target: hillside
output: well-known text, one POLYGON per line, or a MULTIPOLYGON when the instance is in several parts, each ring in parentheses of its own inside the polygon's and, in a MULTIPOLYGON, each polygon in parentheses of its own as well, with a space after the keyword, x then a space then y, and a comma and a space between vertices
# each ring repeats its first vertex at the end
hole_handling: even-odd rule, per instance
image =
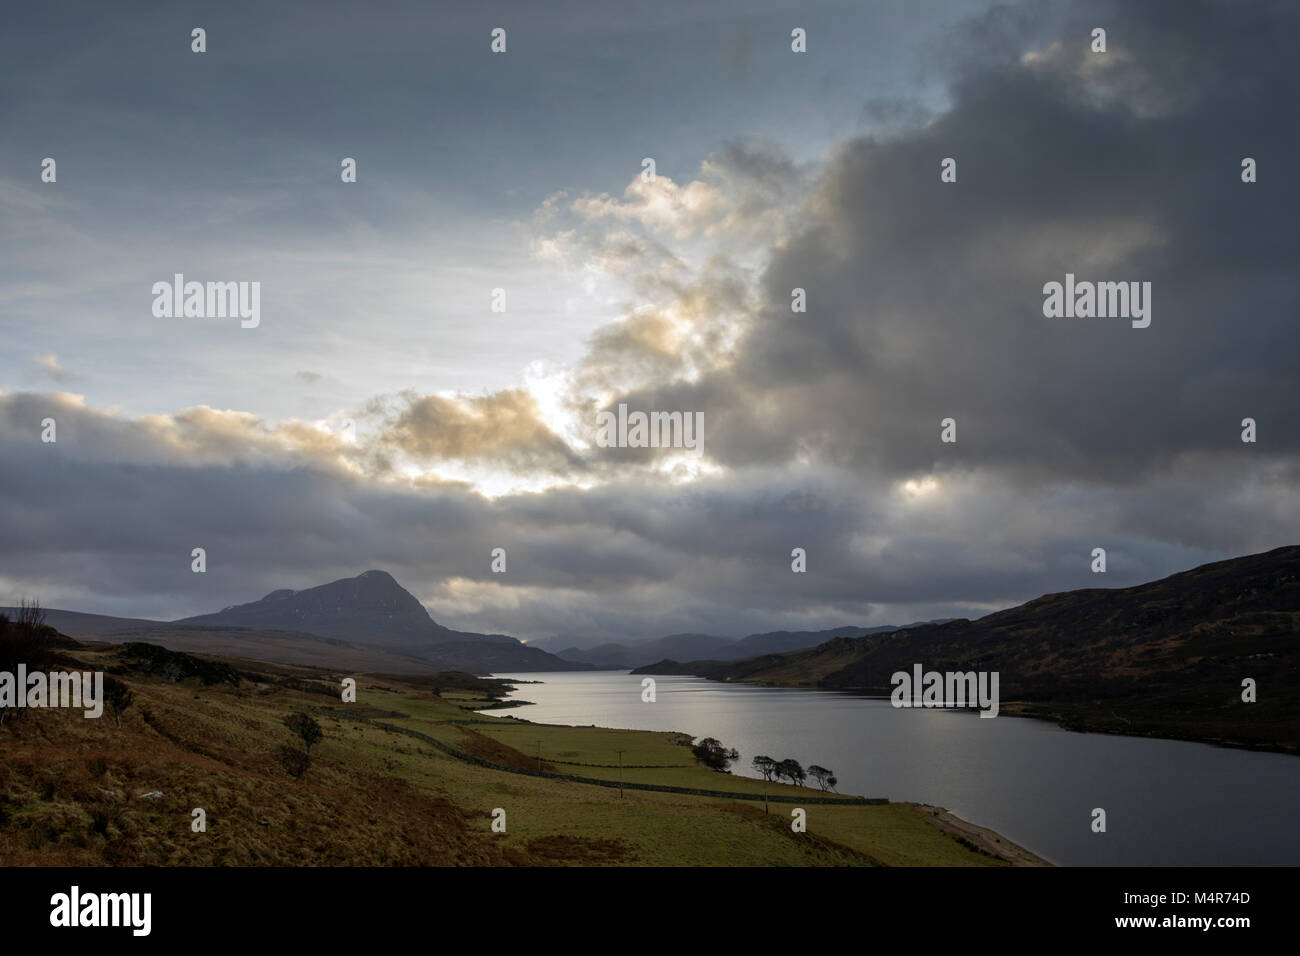
POLYGON ((1300 751, 1300 547, 1293 546, 1210 564, 1151 583, 1125 589, 1088 589, 1048 595, 974 621, 960 620, 860 638, 838 638, 801 652, 760 657, 738 663, 661 661, 641 673, 689 673, 716 679, 889 694, 891 675, 920 663, 928 670, 998 671, 1004 712, 1053 718, 1072 728, 1175 737, 1289 751, 1300 751), (1249 705, 1240 699, 1244 677, 1257 681, 1258 701, 1249 705))
POLYGON ((818 803, 823 793, 781 784, 778 792, 808 805, 808 833, 791 833, 787 803, 765 814, 762 801, 603 786, 517 772, 536 768, 535 747, 542 746, 543 768, 615 782, 620 751, 629 781, 758 794, 762 781, 716 773, 695 762, 684 735, 541 725, 473 713, 495 702, 483 681, 446 672, 422 677, 359 675, 357 703, 344 705, 337 694, 343 672, 204 658, 99 644, 64 651, 63 665, 111 672, 135 694, 118 727, 110 717, 90 721, 69 710, 26 710, 0 724, 0 858, 12 865, 198 866, 407 865, 762 865, 1006 865, 992 852, 1032 864, 1033 857, 973 827, 954 828, 946 813, 907 804, 818 803), (292 776, 281 750, 301 748, 283 720, 296 713, 310 713, 324 730, 301 777, 292 776), (206 833, 190 830, 193 809, 206 812, 206 833), (492 832, 494 807, 506 811, 506 833, 492 832))
POLYGON ((452 666, 374 646, 360 646, 344 641, 296 631, 249 628, 184 626, 163 624, 137 628, 127 628, 90 635, 96 640, 114 644, 138 642, 160 645, 176 651, 244 658, 275 663, 398 673, 429 673, 452 666))
MULTIPOLYGON (((54 609, 44 609, 45 622, 63 634, 75 637, 90 636, 127 629, 164 626, 168 622, 146 619, 116 617, 112 616, 54 609)), ((20 609, 12 607, 0 607, 0 613, 13 617, 20 609)))

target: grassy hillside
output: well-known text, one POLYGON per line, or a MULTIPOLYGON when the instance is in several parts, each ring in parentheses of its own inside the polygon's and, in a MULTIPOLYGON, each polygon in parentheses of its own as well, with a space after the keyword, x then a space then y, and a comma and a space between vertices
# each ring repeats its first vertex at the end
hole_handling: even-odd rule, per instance
POLYGON ((623 750, 626 779, 702 788, 751 791, 763 783, 713 772, 695 763, 683 735, 543 726, 472 713, 489 702, 482 681, 463 675, 360 677, 358 703, 343 705, 336 690, 345 674, 237 661, 240 683, 223 682, 224 668, 202 668, 174 683, 178 670, 127 659, 118 648, 102 645, 62 652, 79 667, 115 671, 135 694, 119 729, 109 715, 95 721, 66 710, 28 710, 0 725, 0 861, 8 865, 549 865, 553 864, 772 865, 1006 865, 938 826, 934 811, 906 804, 807 806, 808 833, 790 832, 790 805, 750 803, 668 793, 625 791, 492 770, 454 757, 422 741, 351 718, 366 717, 409 728, 496 763, 535 769, 539 739, 545 769, 616 780, 618 750, 623 750), (313 713, 325 732, 300 780, 287 773, 276 751, 294 740, 282 719, 296 712, 313 713), (491 832, 491 812, 499 806, 507 813, 507 833, 491 832), (191 809, 207 811, 207 833, 191 833, 191 809))

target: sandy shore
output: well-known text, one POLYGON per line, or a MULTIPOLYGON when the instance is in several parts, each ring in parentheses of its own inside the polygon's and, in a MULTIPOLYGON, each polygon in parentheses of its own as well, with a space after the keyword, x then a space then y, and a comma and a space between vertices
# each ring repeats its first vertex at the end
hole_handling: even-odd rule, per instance
POLYGON ((929 821, 943 831, 961 839, 981 850, 1006 861, 1015 866, 1052 866, 1052 864, 990 829, 977 826, 956 816, 944 808, 921 804, 919 808, 925 813, 929 821))

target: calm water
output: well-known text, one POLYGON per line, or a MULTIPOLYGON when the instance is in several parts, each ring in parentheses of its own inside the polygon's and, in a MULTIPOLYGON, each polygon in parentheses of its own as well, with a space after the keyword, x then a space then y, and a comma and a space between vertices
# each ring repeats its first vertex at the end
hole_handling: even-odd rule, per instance
POLYGON ((514 716, 540 722, 685 732, 696 737, 713 736, 742 753, 732 772, 753 775, 749 760, 758 753, 830 767, 840 779, 839 791, 944 806, 969 821, 996 830, 1055 863, 1069 865, 1300 865, 1300 758, 1173 741, 1068 732, 1046 722, 1009 717, 983 719, 966 712, 894 709, 888 701, 830 692, 723 684, 692 677, 657 677, 657 702, 641 702, 641 677, 624 672, 497 675, 544 682, 519 686, 515 697, 535 704, 510 711, 514 716), (1106 809, 1108 833, 1090 832, 1092 808, 1106 809))

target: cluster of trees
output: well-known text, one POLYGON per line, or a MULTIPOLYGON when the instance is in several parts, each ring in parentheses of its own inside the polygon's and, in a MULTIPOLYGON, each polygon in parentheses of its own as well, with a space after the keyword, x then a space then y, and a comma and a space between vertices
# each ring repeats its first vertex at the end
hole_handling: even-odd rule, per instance
POLYGON ((810 776, 816 781, 823 791, 834 789, 838 782, 832 771, 818 765, 811 765, 805 769, 796 760, 788 758, 779 761, 763 754, 753 757, 752 766, 765 780, 779 782, 788 780, 789 784, 803 786, 810 776))
POLYGON ((299 712, 286 717, 283 722, 303 743, 305 751, 289 745, 282 746, 278 752, 283 768, 295 778, 301 777, 310 766, 310 749, 323 738, 323 732, 318 722, 308 714, 299 712))
MULTIPOLYGON (((805 768, 796 760, 788 758, 779 761, 764 755, 753 757, 752 766, 765 780, 779 782, 788 781, 791 785, 804 786, 810 777, 825 791, 834 789, 839 782, 831 770, 814 764, 805 768)), ((708 737, 702 739, 691 748, 696 758, 710 768, 723 772, 729 772, 730 764, 739 758, 739 751, 725 746, 715 738, 708 737)))
POLYGON ((712 769, 722 772, 729 772, 730 764, 739 758, 739 752, 733 748, 728 748, 715 738, 708 737, 703 739, 692 747, 692 753, 703 763, 712 769))

